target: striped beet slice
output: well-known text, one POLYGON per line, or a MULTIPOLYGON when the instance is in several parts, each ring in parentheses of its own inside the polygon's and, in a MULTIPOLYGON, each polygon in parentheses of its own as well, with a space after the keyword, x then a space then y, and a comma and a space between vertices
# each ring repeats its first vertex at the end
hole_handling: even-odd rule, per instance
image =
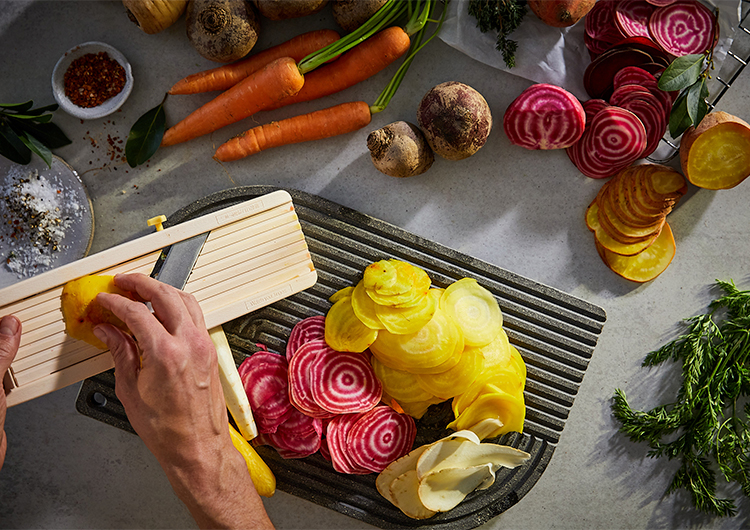
POLYGON ((292 404, 303 413, 316 418, 325 418, 332 417, 334 413, 322 409, 312 397, 311 388, 311 377, 310 368, 318 355, 329 350, 334 352, 323 339, 317 339, 305 343, 297 349, 289 364, 289 397, 292 404))
POLYGON ((266 433, 275 432, 280 424, 291 414, 294 409, 289 400, 288 393, 288 368, 286 359, 280 355, 265 351, 259 351, 243 361, 239 366, 238 371, 257 425, 259 432, 266 433))
POLYGON ((564 149, 576 142, 582 135, 585 127, 586 117, 583 107, 577 98, 566 90, 558 86, 544 83, 539 83, 531 86, 522 92, 510 105, 505 113, 503 122, 505 132, 511 143, 531 150, 564 149))
POLYGON ((364 414, 356 421, 349 431, 347 437, 347 446, 352 460, 357 466, 379 473, 392 462, 408 453, 412 449, 416 436, 416 426, 413 418, 406 414, 400 414, 390 407, 385 405, 381 405, 364 414))
POLYGON ((712 48, 714 44, 714 33, 716 22, 714 15, 707 7, 697 0, 680 0, 665 6, 655 9, 649 20, 648 26, 652 39, 669 53, 677 57, 689 54, 701 54, 712 48))
POLYGON ((382 384, 377 378, 366 356, 360 353, 341 352, 328 348, 317 354, 316 358, 311 362, 309 383, 311 397, 319 407, 331 413, 340 414, 348 414, 366 411, 377 405, 382 395, 382 384))
POLYGON ((586 117, 586 121, 587 125, 588 125, 595 115, 602 109, 610 105, 608 102, 602 99, 595 98, 584 101, 582 104, 586 117))
POLYGON ((303 344, 310 341, 324 338, 325 322, 325 316, 319 315, 305 318, 297 323, 292 329, 286 347, 286 357, 289 361, 296 350, 303 344))
POLYGON ((617 5, 614 12, 617 25, 624 35, 630 37, 634 37, 638 36, 650 38, 648 27, 649 18, 656 7, 644 0, 621 0, 617 5))
POLYGON ((347 439, 349 431, 356 421, 366 414, 367 413, 345 414, 339 415, 330 420, 327 427, 325 436, 327 448, 333 468, 338 472, 348 474, 370 474, 371 470, 362 467, 354 463, 347 445, 347 439))
POLYGON ((318 451, 321 445, 322 425, 320 419, 310 417, 295 409, 288 419, 273 433, 264 434, 283 458, 302 458, 313 454, 318 451))
POLYGON ((672 95, 668 92, 661 90, 658 86, 658 80, 654 75, 641 67, 630 66, 622 69, 615 76, 613 84, 615 90, 622 86, 632 84, 637 85, 650 91, 660 102, 667 116, 671 113, 672 103, 672 95))
POLYGON ((592 8, 586 15, 584 21, 584 31, 591 38, 606 42, 615 43, 626 37, 616 25, 614 13, 617 2, 609 0, 602 1, 597 1, 592 8))
POLYGON ((638 117, 645 127, 647 135, 647 147, 641 155, 641 157, 646 157, 650 155, 657 149, 662 138, 667 128, 668 122, 668 117, 663 113, 663 109, 661 105, 654 95, 649 92, 648 97, 634 98, 627 101, 622 104, 622 108, 631 111, 638 117))

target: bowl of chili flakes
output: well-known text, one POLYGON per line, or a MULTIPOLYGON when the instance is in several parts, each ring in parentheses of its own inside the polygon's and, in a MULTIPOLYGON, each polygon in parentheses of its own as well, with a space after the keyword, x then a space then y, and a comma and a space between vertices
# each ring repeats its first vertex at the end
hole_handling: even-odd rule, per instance
POLYGON ((52 78, 53 93, 56 101, 65 112, 81 119, 94 119, 104 117, 118 110, 130 95, 133 85, 132 68, 126 58, 115 48, 105 43, 92 41, 80 44, 66 51, 54 67, 52 78))

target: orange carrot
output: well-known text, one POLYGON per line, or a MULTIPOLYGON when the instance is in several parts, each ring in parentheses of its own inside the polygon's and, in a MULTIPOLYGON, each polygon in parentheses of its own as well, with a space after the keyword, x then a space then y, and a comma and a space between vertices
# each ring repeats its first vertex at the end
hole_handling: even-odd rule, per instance
POLYGON ((265 110, 270 110, 295 103, 314 100, 341 91, 373 76, 391 64, 406 53, 410 45, 410 38, 401 27, 393 26, 379 32, 342 55, 334 62, 305 74, 305 86, 295 95, 280 101, 265 110))
POLYGON ((165 131, 161 145, 166 146, 177 144, 212 132, 220 128, 243 119, 276 103, 283 98, 296 94, 304 84, 304 78, 298 68, 295 60, 289 57, 276 60, 254 73, 193 112, 184 119, 165 131))
POLYGON ((291 57, 298 62, 308 55, 339 39, 339 35, 336 31, 328 29, 307 32, 278 45, 259 52, 249 57, 231 64, 207 70, 190 75, 177 82, 168 92, 172 95, 192 94, 212 91, 226 90, 251 74, 273 61, 283 57, 291 57))
POLYGON ((324 109, 256 127, 241 134, 221 145, 214 154, 214 159, 223 162, 237 160, 270 148, 291 144, 322 139, 355 131, 369 124, 371 120, 371 114, 369 104, 361 101, 340 104, 324 109))

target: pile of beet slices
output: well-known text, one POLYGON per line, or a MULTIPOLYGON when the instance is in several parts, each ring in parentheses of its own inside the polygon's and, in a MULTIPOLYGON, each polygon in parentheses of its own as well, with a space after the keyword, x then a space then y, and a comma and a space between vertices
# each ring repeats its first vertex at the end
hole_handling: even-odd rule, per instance
POLYGON ((318 452, 331 463, 337 472, 352 474, 379 473, 390 463, 410 451, 416 437, 416 426, 412 417, 381 404, 382 386, 371 368, 368 352, 361 353, 339 352, 329 347, 324 338, 325 316, 313 316, 300 321, 292 330, 284 356, 268 351, 257 352, 241 363, 239 370, 260 434, 253 443, 271 445, 284 458, 302 458, 318 452))
POLYGON ((609 178, 637 160, 653 155, 668 127, 672 104, 678 94, 664 92, 657 87, 658 77, 676 57, 688 54, 701 54, 714 46, 716 35, 716 20, 712 12, 698 0, 599 0, 586 16, 584 40, 593 60, 584 73, 584 86, 591 99, 582 103, 587 117, 582 137, 566 150, 570 159, 583 174, 592 178, 609 178))

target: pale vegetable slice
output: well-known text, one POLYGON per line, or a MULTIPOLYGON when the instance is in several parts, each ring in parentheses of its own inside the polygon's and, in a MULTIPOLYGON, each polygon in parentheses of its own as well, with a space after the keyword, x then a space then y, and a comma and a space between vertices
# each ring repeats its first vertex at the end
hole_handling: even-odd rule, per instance
POLYGON ((493 464, 485 464, 472 467, 456 467, 443 469, 429 474, 419 479, 418 496, 424 506, 429 510, 444 512, 451 510, 463 501, 467 495, 489 480, 494 478, 493 464))
POLYGON ((351 303, 355 314, 363 324, 369 328, 378 330, 386 328, 378 317, 375 311, 376 306, 372 299, 367 295, 364 286, 362 279, 351 291, 351 303))
POLYGON ((469 468, 482 465, 491 464, 493 471, 503 467, 512 469, 524 463, 530 457, 529 453, 520 450, 509 446, 491 443, 482 443, 478 444, 468 443, 462 439, 448 439, 433 444, 424 451, 418 459, 416 469, 420 480, 429 474, 452 468, 469 468))
POLYGON ((458 431, 448 436, 429 444, 422 445, 414 449, 407 454, 395 460, 384 469, 378 476, 376 480, 376 488, 383 496, 391 502, 395 502, 391 499, 389 487, 393 480, 410 470, 416 470, 416 466, 419 458, 425 450, 434 445, 443 441, 455 439, 468 441, 474 444, 480 444, 480 439, 471 431, 466 430, 464 431, 458 431))
POLYGON ((475 280, 471 278, 464 278, 453 283, 446 288, 440 300, 440 307, 457 323, 464 337, 465 344, 471 346, 482 346, 490 343, 499 333, 502 328, 502 313, 496 300, 492 294, 475 280))
POLYGON ((422 502, 419 495, 419 482, 417 478, 416 470, 411 469, 396 477, 389 485, 388 500, 403 512, 408 517, 419 520, 430 518, 438 512, 428 509, 422 502))
POLYGON ((374 342, 378 335, 378 331, 365 326, 357 317, 352 307, 351 297, 343 297, 330 308, 325 321, 325 339, 329 346, 338 351, 363 352, 374 342))
POLYGON ((499 419, 495 418, 485 418, 478 423, 472 426, 472 432, 476 434, 478 438, 483 439, 491 438, 493 433, 497 432, 502 429, 503 425, 499 419))
POLYGON ((484 358, 484 365, 485 369, 497 366, 503 367, 508 365, 511 361, 511 354, 510 345, 507 334, 503 328, 491 343, 479 347, 466 346, 465 350, 475 349, 481 353, 484 358))
POLYGON ((443 399, 449 399, 465 391, 482 371, 484 367, 484 358, 481 352, 476 349, 465 349, 461 354, 460 360, 457 364, 445 371, 435 374, 417 374, 416 379, 419 386, 433 395, 443 399))
POLYGON ((348 286, 337 291, 329 297, 329 302, 334 303, 346 297, 351 297, 353 293, 354 287, 348 286))
POLYGON ((437 305, 438 297, 432 296, 427 293, 421 297, 416 304, 406 307, 399 307, 374 304, 374 311, 377 320, 382 323, 382 326, 390 332, 396 334, 406 334, 415 333, 430 321, 435 312, 437 305))
POLYGON ((235 363, 232 353, 222 326, 218 326, 208 331, 217 352, 220 379, 226 405, 243 437, 249 441, 257 436, 258 432, 249 401, 235 363))

